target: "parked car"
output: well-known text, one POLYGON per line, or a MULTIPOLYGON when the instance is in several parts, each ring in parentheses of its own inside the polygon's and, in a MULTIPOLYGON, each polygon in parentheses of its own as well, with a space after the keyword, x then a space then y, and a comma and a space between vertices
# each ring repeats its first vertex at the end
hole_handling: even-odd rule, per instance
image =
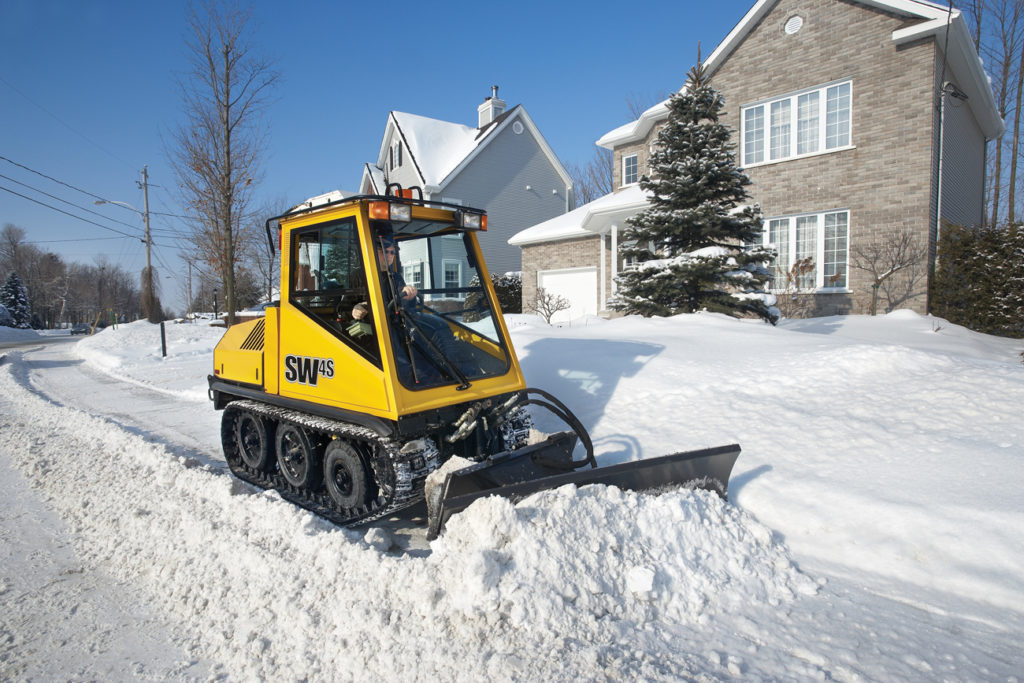
POLYGON ((72 335, 82 334, 83 335, 88 335, 91 333, 91 329, 89 325, 85 323, 77 323, 72 326, 70 333, 72 335))

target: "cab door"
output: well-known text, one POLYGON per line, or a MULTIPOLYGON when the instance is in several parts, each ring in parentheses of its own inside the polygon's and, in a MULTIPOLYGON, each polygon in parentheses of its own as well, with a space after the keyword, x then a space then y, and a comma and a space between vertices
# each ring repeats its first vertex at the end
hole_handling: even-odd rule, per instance
POLYGON ((371 301, 371 287, 366 276, 365 252, 358 214, 348 211, 326 216, 316 215, 283 227, 282 272, 279 383, 279 395, 384 417, 394 417, 394 403, 389 386, 385 381, 379 337, 370 325, 360 324, 353 315, 354 307, 371 301))

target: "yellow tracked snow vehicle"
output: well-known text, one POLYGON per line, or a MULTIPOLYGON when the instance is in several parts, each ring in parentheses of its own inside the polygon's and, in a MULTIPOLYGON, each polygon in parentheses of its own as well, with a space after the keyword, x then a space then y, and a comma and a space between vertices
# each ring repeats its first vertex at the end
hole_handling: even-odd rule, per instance
POLYGON ((597 468, 589 435, 572 412, 550 394, 526 386, 476 238, 487 227, 484 211, 423 199, 421 190, 389 186, 386 195, 353 197, 315 205, 309 203, 266 222, 269 245, 280 249, 280 301, 266 309, 265 317, 229 327, 215 350, 209 393, 216 409, 223 409, 221 434, 225 458, 235 475, 258 486, 278 490, 283 497, 341 525, 375 520, 423 499, 425 478, 455 455, 475 463, 447 475, 429 512, 429 537, 436 536, 447 519, 479 497, 494 494, 515 497, 566 483, 605 483, 636 490, 686 484, 718 491, 723 497, 739 447, 734 445, 597 468), (529 446, 530 405, 548 409, 570 428, 529 446), (577 444, 584 453, 574 460, 577 444))

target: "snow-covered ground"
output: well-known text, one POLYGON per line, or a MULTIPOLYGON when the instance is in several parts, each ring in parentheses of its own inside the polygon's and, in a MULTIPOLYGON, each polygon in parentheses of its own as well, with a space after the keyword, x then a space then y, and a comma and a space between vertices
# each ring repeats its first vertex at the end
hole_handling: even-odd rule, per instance
POLYGON ((742 445, 726 502, 703 492, 677 491, 649 497, 596 486, 542 492, 514 506, 503 499, 484 499, 451 520, 443 536, 432 544, 401 542, 390 525, 344 531, 231 478, 219 454, 218 418, 206 398, 206 377, 220 329, 167 324, 169 356, 161 358, 159 327, 134 322, 83 340, 4 352, 0 379, 0 679, 297 679, 586 680, 775 679, 798 680, 1018 680, 1024 667, 1024 420, 1024 342, 975 334, 940 320, 903 312, 883 316, 786 321, 777 327, 711 315, 585 322, 553 329, 525 316, 509 319, 528 382, 560 397, 590 429, 602 465, 734 442, 742 445))

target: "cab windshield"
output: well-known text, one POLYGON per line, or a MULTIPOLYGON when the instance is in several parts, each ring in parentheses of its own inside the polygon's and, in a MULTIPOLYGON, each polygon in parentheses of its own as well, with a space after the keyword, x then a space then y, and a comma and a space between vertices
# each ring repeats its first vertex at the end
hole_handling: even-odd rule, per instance
POLYGON ((478 379, 506 374, 510 365, 509 352, 497 320, 500 311, 495 311, 483 285, 468 236, 458 232, 436 234, 439 225, 422 221, 413 221, 407 225, 395 224, 391 238, 376 245, 380 264, 381 285, 388 310, 387 319, 400 380, 409 388, 421 389, 455 383, 464 386, 478 379))

